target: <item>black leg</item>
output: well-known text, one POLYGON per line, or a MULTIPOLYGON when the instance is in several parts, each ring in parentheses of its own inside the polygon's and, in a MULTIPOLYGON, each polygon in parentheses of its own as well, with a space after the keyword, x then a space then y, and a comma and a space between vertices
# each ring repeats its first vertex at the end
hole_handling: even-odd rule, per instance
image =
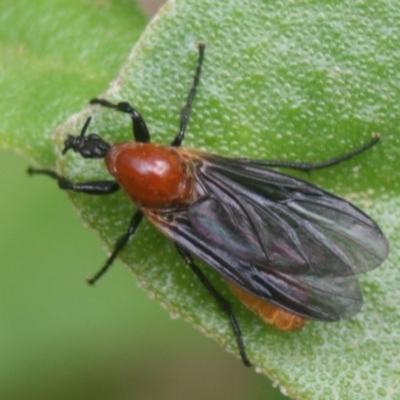
MULTIPOLYGON (((99 195, 102 194, 110 194, 115 192, 120 188, 117 182, 113 181, 98 181, 79 183, 73 183, 66 179, 60 176, 52 170, 42 169, 37 169, 29 168, 28 171, 29 175, 38 174, 46 175, 57 181, 60 188, 66 190, 70 190, 82 193, 99 195)), ((114 247, 114 249, 111 255, 107 260, 104 266, 90 279, 88 279, 88 283, 93 284, 108 270, 122 249, 123 249, 130 238, 135 232, 143 217, 143 213, 141 211, 137 211, 132 218, 127 230, 117 241, 114 247)))
POLYGON ((324 162, 314 163, 297 162, 275 161, 252 161, 252 163, 268 167, 273 167, 288 168, 308 172, 314 170, 321 169, 333 166, 350 159, 366 151, 372 147, 380 141, 380 137, 376 134, 371 141, 356 149, 350 152, 340 156, 331 159, 324 162))
POLYGON ((143 213, 140 211, 136 211, 132 218, 127 230, 117 241, 115 245, 112 253, 102 268, 91 278, 86 281, 91 285, 95 284, 98 279, 107 272, 107 271, 111 266, 115 259, 125 246, 130 238, 133 236, 141 221, 143 217, 143 213))
POLYGON ((247 357, 240 328, 236 318, 232 310, 231 304, 223 297, 219 293, 212 285, 208 280, 199 267, 197 267, 193 261, 192 256, 184 249, 178 245, 176 245, 177 250, 187 265, 191 268, 198 278, 203 285, 207 290, 214 298, 222 310, 222 311, 226 313, 229 318, 234 334, 236 338, 239 350, 243 363, 247 366, 251 366, 251 364, 247 357))
POLYGON ((51 170, 44 169, 40 169, 28 168, 28 173, 31 175, 40 174, 48 176, 53 179, 57 181, 60 189, 67 190, 71 190, 77 192, 96 195, 109 194, 116 192, 120 188, 117 182, 110 180, 95 181, 89 182, 73 183, 69 180, 59 175, 55 172, 51 170))
POLYGON ((99 99, 95 98, 90 101, 90 104, 96 104, 105 107, 114 109, 120 112, 128 114, 131 116, 133 133, 136 142, 146 143, 150 141, 150 135, 148 129, 144 120, 140 113, 135 109, 127 102, 121 102, 114 104, 108 101, 103 99, 99 99))
POLYGON ((190 112, 191 106, 195 96, 198 84, 199 84, 202 66, 204 58, 205 43, 201 43, 198 45, 199 49, 199 54, 198 63, 195 74, 192 87, 188 95, 185 105, 181 111, 181 115, 180 128, 178 133, 173 141, 172 140, 171 146, 178 147, 180 146, 184 138, 185 133, 189 120, 190 116, 190 112))

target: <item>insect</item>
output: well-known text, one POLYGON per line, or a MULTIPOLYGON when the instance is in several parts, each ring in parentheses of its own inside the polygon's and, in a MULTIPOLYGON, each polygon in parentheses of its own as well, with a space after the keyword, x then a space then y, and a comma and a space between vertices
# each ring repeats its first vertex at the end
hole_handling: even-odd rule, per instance
POLYGON ((70 150, 87 159, 102 158, 114 179, 79 183, 74 183, 51 170, 29 168, 29 174, 44 174, 56 180, 61 189, 96 195, 111 194, 122 188, 137 207, 125 233, 117 240, 112 253, 102 268, 89 282, 93 284, 105 273, 136 231, 144 216, 174 243, 180 255, 228 317, 237 341, 239 352, 245 365, 250 365, 239 325, 231 305, 214 287, 194 261, 195 256, 221 275, 241 302, 267 322, 286 330, 300 328, 308 318, 326 322, 353 317, 362 307, 362 293, 355 275, 376 268, 386 259, 389 249, 387 240, 376 223, 352 204, 307 182, 267 168, 277 167, 308 171, 330 167, 368 150, 380 140, 376 135, 370 142, 344 155, 317 164, 280 161, 260 161, 243 158, 235 159, 181 147, 188 124, 192 104, 199 84, 206 46, 200 43, 198 62, 192 86, 182 111, 179 131, 169 146, 150 143, 150 135, 142 115, 127 102, 112 103, 103 99, 93 99, 90 103, 125 113, 131 117, 135 142, 124 142, 110 145, 95 133, 87 134, 91 118, 87 119, 79 135, 67 135, 63 155, 70 150))

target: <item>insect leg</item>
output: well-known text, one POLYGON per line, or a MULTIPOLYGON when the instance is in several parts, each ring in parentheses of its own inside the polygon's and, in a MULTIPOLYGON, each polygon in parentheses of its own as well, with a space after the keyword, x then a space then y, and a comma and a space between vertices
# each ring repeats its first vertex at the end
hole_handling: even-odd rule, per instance
POLYGON ((214 298, 222 310, 226 313, 229 318, 234 334, 236 338, 239 350, 243 363, 247 366, 251 366, 251 364, 247 357, 243 340, 241 331, 239 325, 235 316, 232 310, 231 304, 223 297, 219 293, 212 285, 207 278, 203 273, 199 267, 194 263, 191 255, 184 249, 178 245, 176 245, 178 252, 181 256, 187 265, 191 268, 198 278, 203 285, 207 290, 214 298))
POLYGON ((132 218, 127 230, 117 241, 114 246, 114 248, 110 256, 107 260, 103 267, 91 278, 86 281, 93 286, 96 282, 102 275, 106 273, 118 255, 123 249, 129 240, 135 233, 139 225, 143 218, 143 213, 140 211, 136 211, 132 218))
POLYGON ((90 101, 92 105, 96 104, 107 108, 111 108, 123 113, 125 113, 131 116, 133 133, 136 142, 146 143, 150 141, 150 135, 146 124, 141 114, 127 102, 121 102, 114 104, 104 99, 99 99, 95 98, 90 101))
POLYGON ((288 168, 308 172, 314 170, 321 169, 333 166, 346 161, 366 151, 375 145, 380 141, 380 137, 376 134, 369 142, 343 155, 335 157, 326 161, 322 162, 315 163, 299 162, 275 161, 274 160, 270 161, 251 161, 253 163, 267 167, 273 167, 288 168))
POLYGON ((28 174, 33 175, 39 174, 48 176, 53 179, 57 181, 60 189, 67 190, 71 190, 77 192, 96 195, 109 194, 116 192, 120 188, 117 182, 110 180, 93 181, 89 182, 74 183, 67 179, 59 175, 55 172, 51 170, 45 169, 40 169, 28 168, 28 174))
POLYGON ((193 84, 189 92, 185 105, 181 111, 181 115, 180 128, 178 133, 172 142, 170 146, 179 147, 184 139, 185 132, 189 121, 190 113, 191 106, 195 96, 198 84, 199 84, 202 66, 204 58, 205 43, 199 43, 198 47, 199 49, 199 54, 198 63, 194 77, 193 84))

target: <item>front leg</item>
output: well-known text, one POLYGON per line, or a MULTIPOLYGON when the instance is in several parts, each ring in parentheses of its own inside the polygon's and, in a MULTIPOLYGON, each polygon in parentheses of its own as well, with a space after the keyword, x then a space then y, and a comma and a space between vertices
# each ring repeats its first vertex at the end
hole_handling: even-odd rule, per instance
POLYGON ((45 169, 40 169, 28 168, 29 175, 37 175, 39 174, 48 176, 53 179, 57 181, 59 188, 65 190, 69 190, 81 193, 97 195, 110 194, 115 192, 119 190, 120 186, 116 181, 108 180, 91 181, 89 182, 74 183, 67 179, 59 175, 55 172, 51 170, 45 169))
POLYGON ((144 120, 141 114, 127 102, 120 102, 116 104, 112 103, 107 100, 94 98, 90 102, 90 104, 95 105, 99 105, 103 107, 114 109, 117 111, 130 115, 132 122, 132 128, 134 137, 136 142, 142 143, 146 143, 150 142, 150 135, 148 129, 144 120))

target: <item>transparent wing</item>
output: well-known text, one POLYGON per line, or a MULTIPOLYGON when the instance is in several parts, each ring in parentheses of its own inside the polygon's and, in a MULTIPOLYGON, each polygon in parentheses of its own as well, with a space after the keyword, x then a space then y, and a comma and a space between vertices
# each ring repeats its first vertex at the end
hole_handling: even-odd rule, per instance
POLYGON ((247 160, 231 160, 213 157, 206 160, 200 168, 200 176, 207 188, 208 197, 201 199, 189 209, 188 218, 201 235, 212 238, 214 242, 239 257, 252 255, 253 260, 282 272, 299 273, 315 276, 348 276, 374 269, 384 261, 388 254, 388 242, 376 223, 360 210, 348 202, 304 181, 260 167, 247 160))
POLYGON ((185 210, 168 211, 164 218, 162 213, 150 219, 170 238, 210 266, 231 282, 255 295, 270 301, 292 312, 314 319, 329 321, 348 318, 358 312, 362 304, 362 295, 355 274, 373 269, 384 261, 388 253, 388 243, 377 224, 355 206, 308 183, 289 176, 268 170, 247 160, 234 160, 213 156, 204 156, 201 164, 196 166, 196 178, 206 194, 194 202, 185 210))

